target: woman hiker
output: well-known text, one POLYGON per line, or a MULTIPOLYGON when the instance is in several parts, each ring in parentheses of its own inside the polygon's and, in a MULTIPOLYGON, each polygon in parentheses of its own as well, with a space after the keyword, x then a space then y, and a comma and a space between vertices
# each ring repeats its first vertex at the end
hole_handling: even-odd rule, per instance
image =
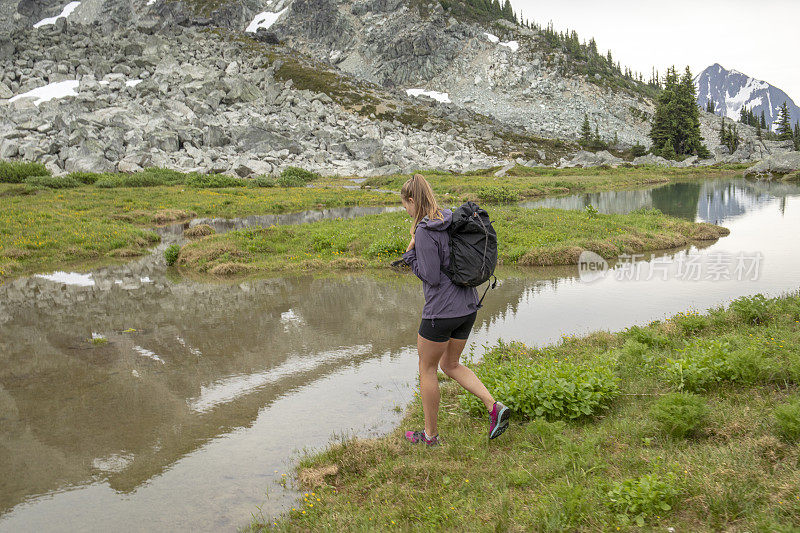
POLYGON ((425 423, 424 431, 407 431, 405 436, 412 443, 439 444, 437 423, 440 395, 437 373, 437 367, 467 390, 483 401, 489 413, 489 440, 499 436, 507 429, 510 412, 505 405, 496 401, 472 370, 460 364, 459 359, 476 318, 478 301, 476 288, 456 286, 443 271, 450 263, 449 235, 447 230, 452 220, 452 210, 439 208, 430 185, 421 174, 416 174, 405 182, 401 190, 402 205, 413 220, 411 230, 412 238, 402 259, 422 281, 425 300, 417 340, 421 392, 425 423))

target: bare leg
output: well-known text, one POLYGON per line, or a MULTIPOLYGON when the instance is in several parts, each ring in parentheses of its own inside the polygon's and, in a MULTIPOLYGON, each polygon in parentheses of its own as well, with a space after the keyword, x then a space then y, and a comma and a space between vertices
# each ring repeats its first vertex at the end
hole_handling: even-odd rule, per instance
POLYGON ((439 364, 445 374, 457 381, 462 387, 482 400, 488 411, 492 410, 495 401, 493 397, 472 370, 459 363, 460 356, 467 342, 466 338, 463 340, 451 338, 448 342, 446 348, 439 361, 439 364))
POLYGON ((419 335, 418 336, 419 370, 422 399, 425 422, 425 431, 431 436, 438 435, 438 412, 440 401, 440 394, 437 373, 438 363, 448 345, 448 342, 436 342, 428 340, 419 335))

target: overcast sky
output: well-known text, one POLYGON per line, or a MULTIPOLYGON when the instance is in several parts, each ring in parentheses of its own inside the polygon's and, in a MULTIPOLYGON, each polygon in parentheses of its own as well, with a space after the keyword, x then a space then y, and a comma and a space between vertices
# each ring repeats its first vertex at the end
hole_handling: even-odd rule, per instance
POLYGON ((752 77, 766 81, 784 91, 800 106, 800 0, 708 0, 702 1, 674 0, 663 2, 640 0, 510 0, 515 12, 545 27, 550 20, 557 31, 576 30, 582 42, 594 37, 601 53, 611 50, 614 60, 643 73, 646 81, 650 77, 651 67, 655 66, 661 74, 673 63, 680 73, 688 64, 694 77, 709 65, 719 63, 727 69, 735 69, 752 77), (755 37, 755 29, 760 27, 763 36, 755 37))

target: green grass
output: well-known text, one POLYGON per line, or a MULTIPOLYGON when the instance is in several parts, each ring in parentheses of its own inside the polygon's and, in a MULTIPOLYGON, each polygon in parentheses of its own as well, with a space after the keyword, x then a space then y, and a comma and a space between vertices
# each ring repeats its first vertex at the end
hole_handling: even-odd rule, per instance
MULTIPOLYGON (((41 271, 49 268, 87 266, 107 260, 141 255, 159 239, 151 230, 152 226, 195 217, 233 217, 352 205, 380 205, 397 203, 396 195, 365 191, 349 191, 338 188, 318 188, 242 187, 215 189, 194 188, 185 185, 106 188, 84 185, 66 189, 39 189, 26 185, 0 184, 0 274, 0 278, 41 271)), ((102 176, 90 176, 100 183, 102 176)))
MULTIPOLYGON (((668 168, 656 167, 578 168, 560 169, 548 167, 532 167, 516 166, 503 177, 496 177, 485 171, 464 174, 446 173, 424 173, 435 192, 445 198, 494 203, 500 203, 537 197, 657 185, 679 180, 739 176, 742 168, 668 168)), ((399 191, 403 184, 413 174, 401 174, 368 178, 364 185, 399 191)))
POLYGON ((728 336, 763 345, 771 361, 800 364, 800 292, 768 300, 768 320, 756 324, 723 306, 705 314, 707 327, 688 331, 682 326, 684 315, 615 333, 599 332, 583 337, 564 337, 560 343, 540 348, 525 348, 514 342, 487 347, 487 360, 472 365, 478 372, 493 372, 500 365, 518 368, 534 399, 544 385, 529 368, 556 360, 564 365, 565 389, 570 374, 580 383, 585 375, 568 369, 611 369, 620 388, 605 408, 574 419, 566 414, 540 418, 515 409, 509 430, 496 440, 487 441, 487 415, 476 415, 461 402, 467 394, 445 376, 438 428, 445 444, 437 448, 410 446, 401 435, 405 429, 423 427, 422 407, 416 394, 400 427, 382 439, 346 439, 300 459, 295 483, 304 494, 289 513, 276 520, 254 519, 251 528, 281 531, 467 530, 472 531, 632 531, 710 531, 795 531, 800 518, 800 447, 792 440, 798 434, 797 373, 780 382, 733 382, 701 394, 702 401, 672 401, 677 390, 668 374, 669 360, 683 356, 682 346, 728 336), (693 429, 673 434, 669 421, 677 417, 693 429))
MULTIPOLYGON (((410 239, 410 219, 404 212, 368 216, 347 220, 326 220, 300 226, 279 226, 267 228, 252 228, 209 237, 184 245, 178 263, 183 269, 220 274, 297 269, 384 267, 403 253, 410 239)), ((555 209, 532 209, 494 206, 489 211, 499 238, 498 255, 500 264, 541 265, 576 264, 582 250, 589 249, 609 259, 620 254, 664 249, 682 246, 694 240, 715 239, 728 233, 727 229, 709 224, 688 222, 668 217, 655 210, 645 210, 623 215, 589 215, 585 213, 555 209)))

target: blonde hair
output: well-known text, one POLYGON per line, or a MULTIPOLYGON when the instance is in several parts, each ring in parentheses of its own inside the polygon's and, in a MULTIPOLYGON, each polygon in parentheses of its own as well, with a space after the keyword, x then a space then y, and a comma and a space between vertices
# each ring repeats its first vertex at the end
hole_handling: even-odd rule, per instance
POLYGON ((414 220, 410 230, 411 235, 414 235, 417 226, 426 215, 430 219, 436 219, 443 220, 443 216, 436 201, 434 193, 428 181, 420 174, 415 174, 408 180, 404 184, 401 189, 401 198, 406 201, 413 199, 415 207, 414 220))

